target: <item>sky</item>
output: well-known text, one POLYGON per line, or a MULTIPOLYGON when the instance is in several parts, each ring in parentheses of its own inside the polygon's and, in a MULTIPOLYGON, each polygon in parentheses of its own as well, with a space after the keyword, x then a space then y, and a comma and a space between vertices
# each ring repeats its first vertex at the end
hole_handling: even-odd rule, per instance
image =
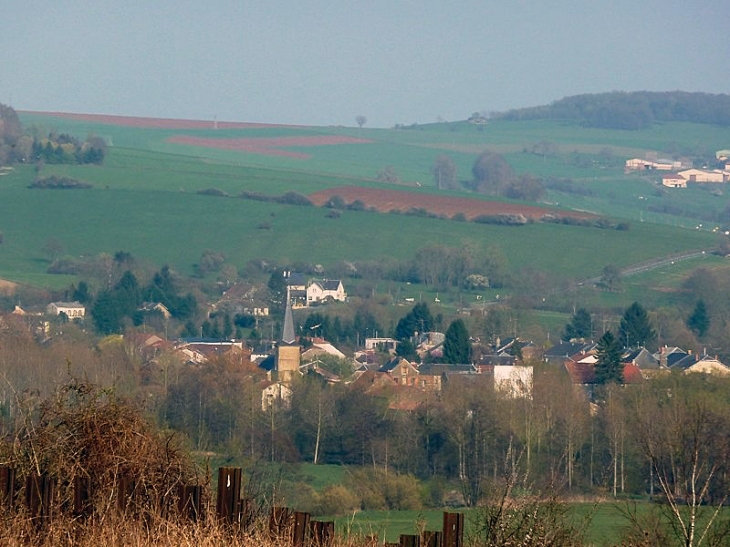
POLYGON ((460 0, 55 0, 4 0, 0 25, 0 102, 18 109, 172 118, 310 125, 356 125, 356 115, 366 116, 366 127, 462 120, 474 112, 491 112, 545 104, 567 96, 620 90, 730 92, 730 3, 726 0, 460 0))

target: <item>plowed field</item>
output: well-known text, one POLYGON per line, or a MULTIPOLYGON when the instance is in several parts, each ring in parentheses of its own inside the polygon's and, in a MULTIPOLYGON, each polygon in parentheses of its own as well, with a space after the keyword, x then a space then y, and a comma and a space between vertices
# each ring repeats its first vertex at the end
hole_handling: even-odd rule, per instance
POLYGON ((371 142, 369 140, 337 135, 275 137, 263 138, 236 138, 226 139, 204 138, 185 135, 181 135, 168 138, 168 142, 211 148, 241 151, 266 155, 287 157, 301 159, 308 159, 312 156, 308 153, 281 149, 288 147, 310 147, 346 144, 362 144, 371 142))
POLYGON ((248 129, 282 127, 294 127, 290 126, 255 123, 229 122, 206 120, 184 120, 160 118, 148 118, 124 116, 55 112, 35 112, 35 113, 67 119, 111 125, 158 129, 172 129, 176 130, 193 129, 212 129, 216 127, 220 129, 248 129))
POLYGON ((421 209, 440 216, 452 217, 460 212, 469 220, 484 215, 523 215, 528 218, 538 219, 546 215, 579 218, 592 218, 592 215, 537 206, 447 196, 392 190, 348 186, 327 189, 307 196, 316 205, 323 206, 332 196, 339 196, 348 204, 358 200, 362 202, 366 208, 373 208, 381 212, 400 211, 404 212, 410 209, 421 209))

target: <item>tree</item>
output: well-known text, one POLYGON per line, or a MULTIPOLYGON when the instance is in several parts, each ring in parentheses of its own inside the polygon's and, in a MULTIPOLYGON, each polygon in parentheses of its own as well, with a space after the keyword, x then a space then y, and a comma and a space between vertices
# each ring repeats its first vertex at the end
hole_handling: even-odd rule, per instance
POLYGON ((652 475, 656 480, 669 508, 670 530, 685 547, 707 544, 720 545, 712 536, 722 508, 728 498, 727 463, 730 452, 730 416, 726 396, 728 385, 726 380, 714 378, 712 384, 697 375, 673 375, 666 380, 646 383, 634 393, 629 407, 632 412, 632 430, 640 450, 650 463, 652 475))
POLYGON ((451 158, 444 154, 440 154, 436 159, 432 169, 433 178, 437 189, 455 189, 458 187, 457 174, 457 167, 451 158))
POLYGON ((387 165, 377 173, 377 180, 382 182, 391 183, 395 184, 400 182, 400 177, 393 166, 387 165))
POLYGON ((656 333, 651 325, 646 311, 638 302, 634 302, 625 312, 621 320, 619 329, 620 339, 620 343, 625 343, 627 347, 645 347, 653 343, 656 339, 656 333))
POLYGON ((514 179, 514 173, 508 162, 499 154, 486 150, 475 161, 472 168, 474 190, 482 193, 499 194, 506 185, 514 179))
POLYGON ((611 331, 606 331, 599 341, 597 347, 597 361, 595 365, 595 384, 604 385, 612 382, 623 383, 623 373, 621 363, 621 345, 611 331))
POLYGON ((698 300, 696 304, 693 312, 687 320, 687 327, 695 333, 700 338, 704 336, 708 330, 710 325, 710 320, 708 316, 706 306, 703 300, 698 300))
POLYGON ((410 339, 417 332, 419 333, 430 332, 434 330, 434 319, 426 302, 420 302, 415 305, 411 311, 397 323, 395 337, 399 340, 403 340, 410 339))
POLYGON ((565 327, 562 338, 565 340, 569 341, 573 339, 590 339, 592 336, 592 319, 590 313, 584 308, 579 308, 572 317, 571 320, 565 327))
POLYGON ((357 115, 355 119, 357 124, 359 128, 363 128, 361 127, 366 124, 367 120, 367 118, 363 115, 357 115))
POLYGON ((443 346, 443 361, 447 363, 462 364, 471 362, 471 347, 469 339, 469 335, 465 323, 460 319, 455 319, 450 325, 445 334, 445 338, 443 346))
POLYGON ((606 265, 603 270, 601 278, 598 283, 598 286, 606 290, 613 292, 617 292, 622 289, 621 272, 615 265, 606 265))

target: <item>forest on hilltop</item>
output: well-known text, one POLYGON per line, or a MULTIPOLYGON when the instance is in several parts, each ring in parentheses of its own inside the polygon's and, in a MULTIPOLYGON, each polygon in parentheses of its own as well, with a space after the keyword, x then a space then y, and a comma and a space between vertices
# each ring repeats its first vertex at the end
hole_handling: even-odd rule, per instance
POLYGON ((654 123, 676 121, 719 125, 724 126, 730 125, 730 95, 680 91, 664 92, 651 92, 647 91, 631 92, 614 91, 605 93, 577 95, 563 98, 546 105, 517 109, 493 115, 493 118, 512 120, 557 119, 572 120, 589 127, 612 129, 636 130, 651 127, 654 123))

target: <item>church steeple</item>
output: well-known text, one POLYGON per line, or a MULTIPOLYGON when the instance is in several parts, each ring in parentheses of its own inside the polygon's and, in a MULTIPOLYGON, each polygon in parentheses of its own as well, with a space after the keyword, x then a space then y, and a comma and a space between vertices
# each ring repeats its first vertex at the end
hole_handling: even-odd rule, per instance
POLYGON ((277 348, 276 365, 276 371, 278 380, 285 383, 290 383, 295 373, 299 373, 300 359, 300 347, 296 344, 296 340, 289 289, 287 287, 287 299, 283 329, 281 340, 277 348))
POLYGON ((289 288, 287 287, 287 298, 284 321, 282 336, 281 341, 288 345, 292 345, 296 340, 294 328, 289 288))

